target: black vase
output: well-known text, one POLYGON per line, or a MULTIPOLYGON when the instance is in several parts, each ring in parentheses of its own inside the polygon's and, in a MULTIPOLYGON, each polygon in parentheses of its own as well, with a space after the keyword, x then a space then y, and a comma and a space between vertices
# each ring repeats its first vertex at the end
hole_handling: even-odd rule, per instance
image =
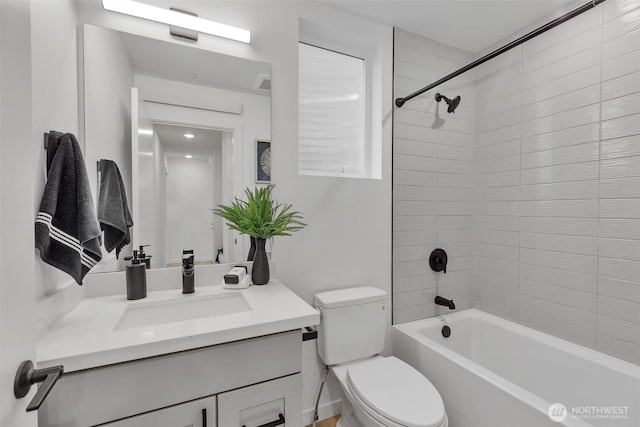
POLYGON ((263 285, 268 283, 270 278, 269 264, 265 248, 266 239, 256 238, 256 249, 254 258, 253 263, 252 276, 252 280, 254 285, 263 285))
POLYGON ((250 244, 251 244, 248 255, 247 260, 248 261, 253 261, 254 259, 255 254, 256 250, 256 238, 252 236, 250 236, 250 244))

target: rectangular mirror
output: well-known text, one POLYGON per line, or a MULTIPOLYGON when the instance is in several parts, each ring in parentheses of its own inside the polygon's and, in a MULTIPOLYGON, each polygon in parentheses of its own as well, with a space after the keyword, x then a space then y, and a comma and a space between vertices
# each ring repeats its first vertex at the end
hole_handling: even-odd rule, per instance
POLYGON ((211 211, 219 204, 228 204, 246 188, 255 186, 256 141, 270 141, 270 65, 188 46, 183 42, 170 43, 84 23, 82 47, 84 115, 84 152, 94 200, 98 200, 100 180, 96 163, 102 159, 115 161, 120 171, 132 217, 131 240, 116 259, 115 250, 109 253, 103 248, 103 259, 91 273, 123 270, 126 263, 123 259, 143 244, 144 252, 151 257, 151 268, 179 267, 183 249, 194 249, 197 264, 230 263, 247 259, 248 239, 231 230, 211 211))

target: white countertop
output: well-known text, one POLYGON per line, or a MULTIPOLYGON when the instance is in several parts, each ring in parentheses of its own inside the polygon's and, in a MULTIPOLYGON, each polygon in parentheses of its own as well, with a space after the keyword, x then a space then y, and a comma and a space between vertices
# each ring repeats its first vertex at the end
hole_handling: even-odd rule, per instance
POLYGON ((65 372, 69 372, 218 344, 296 329, 319 324, 319 315, 314 309, 281 283, 273 279, 267 285, 250 287, 243 290, 228 290, 218 286, 197 286, 195 294, 184 295, 178 290, 149 292, 146 299, 127 301, 125 295, 109 296, 85 299, 71 312, 51 327, 37 343, 37 364, 39 368, 60 364, 64 365, 65 372), (228 314, 120 330, 114 330, 126 309, 142 304, 148 305, 169 300, 180 302, 193 298, 219 295, 225 293, 241 293, 251 310, 228 314))

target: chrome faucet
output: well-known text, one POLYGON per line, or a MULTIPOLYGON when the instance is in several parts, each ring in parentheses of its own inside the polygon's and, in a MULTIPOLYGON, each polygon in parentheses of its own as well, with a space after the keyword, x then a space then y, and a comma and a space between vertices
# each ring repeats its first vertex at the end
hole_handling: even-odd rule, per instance
POLYGON ((455 305, 453 300, 451 300, 444 298, 440 296, 436 296, 434 301, 436 305, 440 305, 445 306, 452 310, 455 309, 455 305))
POLYGON ((194 293, 195 289, 194 276, 194 259, 195 261, 193 250, 183 250, 182 261, 182 277, 183 287, 182 294, 189 294, 194 293))

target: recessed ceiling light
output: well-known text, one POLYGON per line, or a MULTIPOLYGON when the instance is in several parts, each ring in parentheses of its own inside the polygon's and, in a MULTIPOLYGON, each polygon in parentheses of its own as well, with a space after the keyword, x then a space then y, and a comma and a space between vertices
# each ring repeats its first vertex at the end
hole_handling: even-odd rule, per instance
POLYGON ((138 129, 138 133, 141 135, 153 135, 153 130, 151 129, 138 129))
POLYGON ((215 22, 178 12, 130 0, 102 0, 102 4, 104 9, 174 26, 193 30, 199 32, 235 40, 246 43, 250 43, 251 37, 250 31, 243 29, 215 22))
POLYGON ((185 132, 184 137, 188 139, 192 139, 196 136, 194 134, 190 133, 186 133, 185 132))
POLYGON ((191 154, 187 154, 186 153, 185 158, 190 159, 193 157, 191 154))

